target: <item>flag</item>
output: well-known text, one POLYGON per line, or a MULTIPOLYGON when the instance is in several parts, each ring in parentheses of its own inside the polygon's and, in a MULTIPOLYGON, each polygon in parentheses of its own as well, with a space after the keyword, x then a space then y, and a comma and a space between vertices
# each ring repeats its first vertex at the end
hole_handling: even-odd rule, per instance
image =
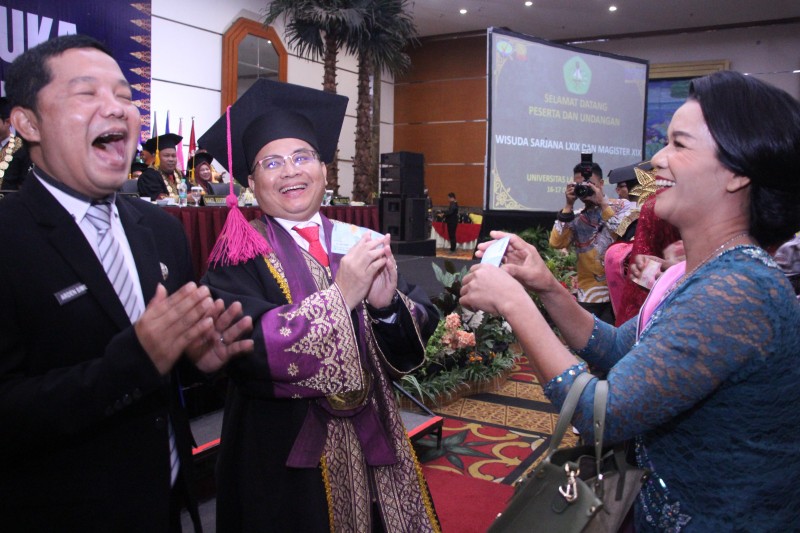
MULTIPOLYGON (((195 156, 196 150, 195 130, 194 123, 194 117, 192 117, 192 121, 191 126, 189 142, 189 157, 191 158, 195 156)), ((195 178, 195 165, 193 165, 191 171, 191 179, 193 183, 196 183, 195 178)))
POLYGON ((153 118, 151 126, 151 133, 150 138, 153 138, 158 137, 157 122, 157 116, 155 111, 153 111, 153 115, 152 113, 153 118))
MULTIPOLYGON (((178 167, 182 174, 185 169, 183 151, 183 147, 182 142, 177 146, 176 146, 178 167)), ((179 126, 178 135, 183 138, 182 129, 182 118, 179 118, 179 126)))
POLYGON ((195 155, 196 151, 195 127, 194 124, 194 117, 192 117, 191 129, 190 133, 189 144, 189 157, 193 157, 195 155))
POLYGON ((169 134, 170 133, 169 120, 169 111, 168 109, 166 120, 165 130, 165 134, 169 134))
MULTIPOLYGON (((152 133, 151 138, 158 138, 157 121, 156 111, 153 111, 153 122, 152 133)), ((153 164, 156 168, 160 168, 160 160, 158 146, 158 142, 156 139, 156 151, 154 155, 153 153, 154 159, 153 164)))

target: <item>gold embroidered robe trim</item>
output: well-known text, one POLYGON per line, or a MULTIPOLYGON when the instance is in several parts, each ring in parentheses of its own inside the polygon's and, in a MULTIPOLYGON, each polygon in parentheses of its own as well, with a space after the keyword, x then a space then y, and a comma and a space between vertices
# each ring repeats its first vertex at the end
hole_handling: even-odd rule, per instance
MULTIPOLYGON (((293 331, 305 331, 304 335, 284 349, 299 356, 310 356, 316 359, 317 369, 313 376, 295 381, 295 385, 306 387, 328 395, 362 389, 364 385, 361 365, 359 360, 357 339, 343 298, 337 287, 332 287, 306 297, 294 310, 277 315, 285 320, 283 326, 293 331)), ((298 360, 297 364, 302 364, 302 360, 298 360)))
POLYGON ((640 213, 640 209, 638 207, 633 209, 621 220, 619 225, 615 231, 615 234, 620 237, 624 236, 626 232, 632 223, 638 219, 640 213))
POLYGON ((167 190, 168 195, 172 196, 177 195, 177 185, 183 178, 180 172, 176 170, 171 173, 172 183, 170 180, 170 174, 162 171, 157 167, 151 165, 150 169, 151 168, 155 169, 159 174, 167 190))
POLYGON ((0 152, 0 188, 1 190, 6 170, 8 170, 11 162, 13 161, 14 153, 22 147, 23 139, 15 135, 11 135, 8 141, 0 152))
MULTIPOLYGON (((390 434, 397 460, 394 465, 371 467, 367 466, 350 419, 337 418, 328 423, 328 432, 323 461, 329 485, 329 508, 333 510, 334 521, 332 531, 370 531, 372 515, 370 505, 370 478, 380 505, 387 532, 429 532, 440 533, 440 529, 424 479, 419 474, 419 466, 403 425, 391 385, 385 373, 378 371, 373 373, 375 381, 374 393, 370 399, 372 409, 377 409, 385 426, 390 434)), ((371 320, 366 311, 362 309, 360 319, 367 335, 367 349, 368 365, 379 369, 383 358, 371 328, 371 320)))

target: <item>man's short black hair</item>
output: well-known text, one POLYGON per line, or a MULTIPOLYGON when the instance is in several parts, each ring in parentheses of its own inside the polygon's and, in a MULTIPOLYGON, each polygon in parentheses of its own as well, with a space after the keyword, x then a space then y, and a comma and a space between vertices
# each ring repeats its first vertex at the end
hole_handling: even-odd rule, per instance
POLYGON ((0 120, 5 120, 9 118, 10 114, 11 106, 7 97, 0 97, 0 120))
POLYGON ((28 50, 14 60, 6 71, 5 90, 11 108, 19 106, 37 111, 36 105, 39 92, 52 81, 52 73, 47 63, 48 59, 63 54, 66 50, 81 48, 94 48, 112 57, 111 51, 101 42, 91 37, 84 35, 65 35, 48 40, 28 50))
MULTIPOLYGON (((596 163, 592 163, 592 174, 596 176, 601 180, 603 180, 603 172, 600 166, 596 163)), ((575 166, 573 170, 573 174, 581 174, 581 165, 580 163, 575 166)))

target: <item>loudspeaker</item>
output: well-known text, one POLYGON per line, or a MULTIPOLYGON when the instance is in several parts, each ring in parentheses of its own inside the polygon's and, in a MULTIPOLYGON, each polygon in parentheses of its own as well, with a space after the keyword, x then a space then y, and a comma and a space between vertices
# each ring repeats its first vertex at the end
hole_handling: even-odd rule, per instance
POLYGON ((419 198, 424 196, 424 158, 423 154, 408 152, 395 152, 381 155, 382 166, 380 172, 382 194, 393 194, 410 197, 419 198))
POLYGON ((394 255, 406 255, 425 256, 436 257, 436 241, 433 239, 426 239, 428 240, 414 241, 390 241, 390 247, 394 255))
POLYGON ((427 211, 425 198, 405 198, 405 223, 403 234, 403 240, 410 241, 414 241, 428 239, 431 235, 425 235, 426 225, 426 219, 427 211))
POLYGON ((425 198, 406 198, 399 196, 382 196, 380 199, 379 214, 381 225, 381 233, 390 234, 392 240, 413 241, 426 239, 430 236, 425 235, 427 210, 425 198))
POLYGON ((388 233, 393 240, 398 239, 402 240, 402 229, 403 225, 402 200, 400 196, 384 196, 380 197, 379 214, 382 235, 388 233))
POLYGON ((406 152, 395 152, 391 153, 381 154, 381 165, 402 166, 413 166, 420 167, 424 166, 424 155, 420 153, 406 152))

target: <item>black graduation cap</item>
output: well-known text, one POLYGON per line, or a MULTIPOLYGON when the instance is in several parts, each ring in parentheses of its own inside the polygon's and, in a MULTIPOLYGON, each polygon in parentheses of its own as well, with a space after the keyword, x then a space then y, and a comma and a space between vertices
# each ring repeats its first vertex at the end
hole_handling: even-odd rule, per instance
POLYGON ((190 172, 196 165, 200 165, 204 163, 211 165, 213 160, 213 156, 207 152, 196 152, 194 156, 190 157, 187 162, 187 172, 190 172))
POLYGON ((336 151, 348 101, 347 97, 297 85, 263 79, 259 79, 231 106, 230 113, 233 169, 228 168, 227 131, 225 114, 198 139, 198 144, 216 155, 219 162, 244 186, 248 186, 247 180, 255 161, 255 156, 265 145, 274 140, 286 138, 297 138, 308 142, 319 154, 323 163, 332 161, 336 151))
POLYGON ((609 171, 608 178, 609 183, 614 184, 630 181, 638 181, 637 174, 637 170, 641 172, 649 172, 653 170, 652 164, 648 161, 638 163, 618 168, 609 171))
POLYGON ((148 168, 148 167, 149 166, 139 159, 134 159, 132 162, 131 167, 130 169, 131 173, 139 171, 140 172, 142 172, 148 168))
POLYGON ((158 150, 169 149, 174 149, 182 142, 182 137, 176 134, 169 133, 147 140, 143 145, 143 149, 155 155, 157 148, 158 150))

